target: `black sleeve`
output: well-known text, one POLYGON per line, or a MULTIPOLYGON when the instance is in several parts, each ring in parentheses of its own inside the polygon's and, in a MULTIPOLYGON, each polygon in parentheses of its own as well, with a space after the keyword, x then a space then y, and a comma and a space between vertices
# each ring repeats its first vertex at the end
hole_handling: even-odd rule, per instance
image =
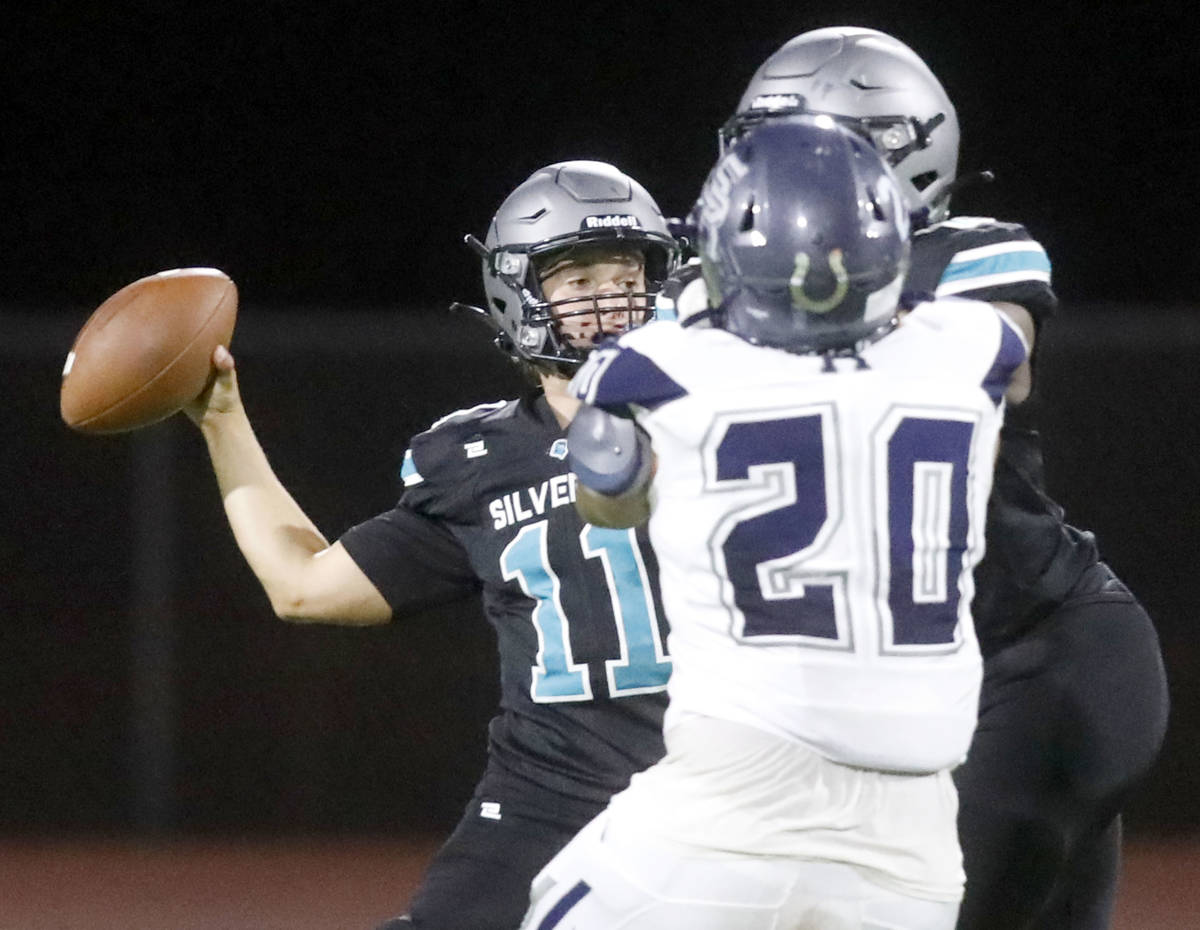
POLYGON ((436 604, 456 600, 478 591, 480 585, 463 548, 455 537, 440 524, 418 514, 402 504, 391 510, 352 527, 340 539, 346 550, 398 615, 436 604))
POLYGON ((959 292, 956 296, 967 297, 988 302, 1006 302, 1019 305, 1027 310, 1038 327, 1055 314, 1058 307, 1058 298, 1048 283, 1025 280, 999 285, 975 288, 959 292))
POLYGON ((956 217, 914 234, 910 269, 905 290, 914 295, 956 296, 991 302, 1011 302, 1027 309, 1038 327, 1057 311, 1058 299, 1050 283, 1050 261, 1043 248, 1022 225, 981 217, 956 217))

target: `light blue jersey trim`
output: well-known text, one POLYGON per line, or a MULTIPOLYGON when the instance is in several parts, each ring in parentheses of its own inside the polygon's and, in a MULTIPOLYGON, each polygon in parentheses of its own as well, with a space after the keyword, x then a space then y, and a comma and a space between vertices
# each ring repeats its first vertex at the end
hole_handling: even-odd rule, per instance
POLYGON ((678 317, 677 306, 675 300, 669 297, 665 297, 660 294, 656 297, 655 304, 654 318, 658 320, 678 321, 678 317))
POLYGON ((425 479, 419 473, 416 468, 413 458, 412 449, 406 450, 400 472, 400 476, 406 488, 407 487, 422 483, 425 479))
POLYGON ((937 294, 947 294, 998 283, 1027 279, 1048 282, 1050 277, 1051 264, 1043 248, 1036 242, 1018 241, 997 244, 959 252, 948 265, 939 282, 937 294))
POLYGON ((510 401, 496 401, 498 402, 482 403, 475 406, 454 411, 438 419, 429 427, 429 431, 436 430, 441 426, 455 419, 463 419, 474 416, 481 416, 487 413, 501 409, 507 405, 510 401))

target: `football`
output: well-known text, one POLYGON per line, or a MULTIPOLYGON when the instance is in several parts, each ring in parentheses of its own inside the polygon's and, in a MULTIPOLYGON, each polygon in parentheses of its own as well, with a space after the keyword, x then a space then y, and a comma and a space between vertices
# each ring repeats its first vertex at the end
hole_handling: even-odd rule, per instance
POLYGON ((75 339, 63 369, 60 396, 61 417, 70 428, 86 433, 116 433, 137 429, 168 417, 205 390, 212 373, 211 358, 216 345, 230 345, 237 312, 237 290, 233 281, 221 271, 210 268, 185 268, 161 272, 132 282, 104 301, 90 316, 75 339))

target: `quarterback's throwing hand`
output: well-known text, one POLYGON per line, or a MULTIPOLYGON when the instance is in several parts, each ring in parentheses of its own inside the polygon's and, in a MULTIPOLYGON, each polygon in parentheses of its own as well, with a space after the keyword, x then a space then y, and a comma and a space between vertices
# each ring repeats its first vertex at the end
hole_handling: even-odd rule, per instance
POLYGON ((218 345, 214 350, 212 359, 213 377, 208 387, 196 398, 184 406, 184 412, 197 426, 216 415, 227 413, 240 407, 241 403, 237 382, 234 357, 224 345, 218 345))

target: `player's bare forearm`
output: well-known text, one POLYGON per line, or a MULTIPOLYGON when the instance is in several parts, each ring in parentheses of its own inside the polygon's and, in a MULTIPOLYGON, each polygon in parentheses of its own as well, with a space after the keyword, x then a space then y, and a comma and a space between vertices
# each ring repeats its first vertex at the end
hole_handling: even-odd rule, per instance
POLYGON ((651 508, 647 489, 642 489, 615 496, 601 494, 578 482, 576 486, 576 509, 585 521, 594 525, 608 528, 621 529, 639 526, 648 520, 651 508))
POLYGON ((186 409, 205 439, 228 520, 241 552, 263 587, 277 616, 291 620, 360 624, 384 622, 390 617, 390 607, 340 545, 331 546, 275 475, 241 404, 231 357, 214 358, 218 376, 209 392, 186 409))
POLYGON ((258 574, 259 564, 268 570, 275 561, 285 563, 306 560, 328 547, 328 542, 283 486, 274 473, 243 409, 239 408, 202 421, 201 426, 227 515, 238 543, 258 574))

